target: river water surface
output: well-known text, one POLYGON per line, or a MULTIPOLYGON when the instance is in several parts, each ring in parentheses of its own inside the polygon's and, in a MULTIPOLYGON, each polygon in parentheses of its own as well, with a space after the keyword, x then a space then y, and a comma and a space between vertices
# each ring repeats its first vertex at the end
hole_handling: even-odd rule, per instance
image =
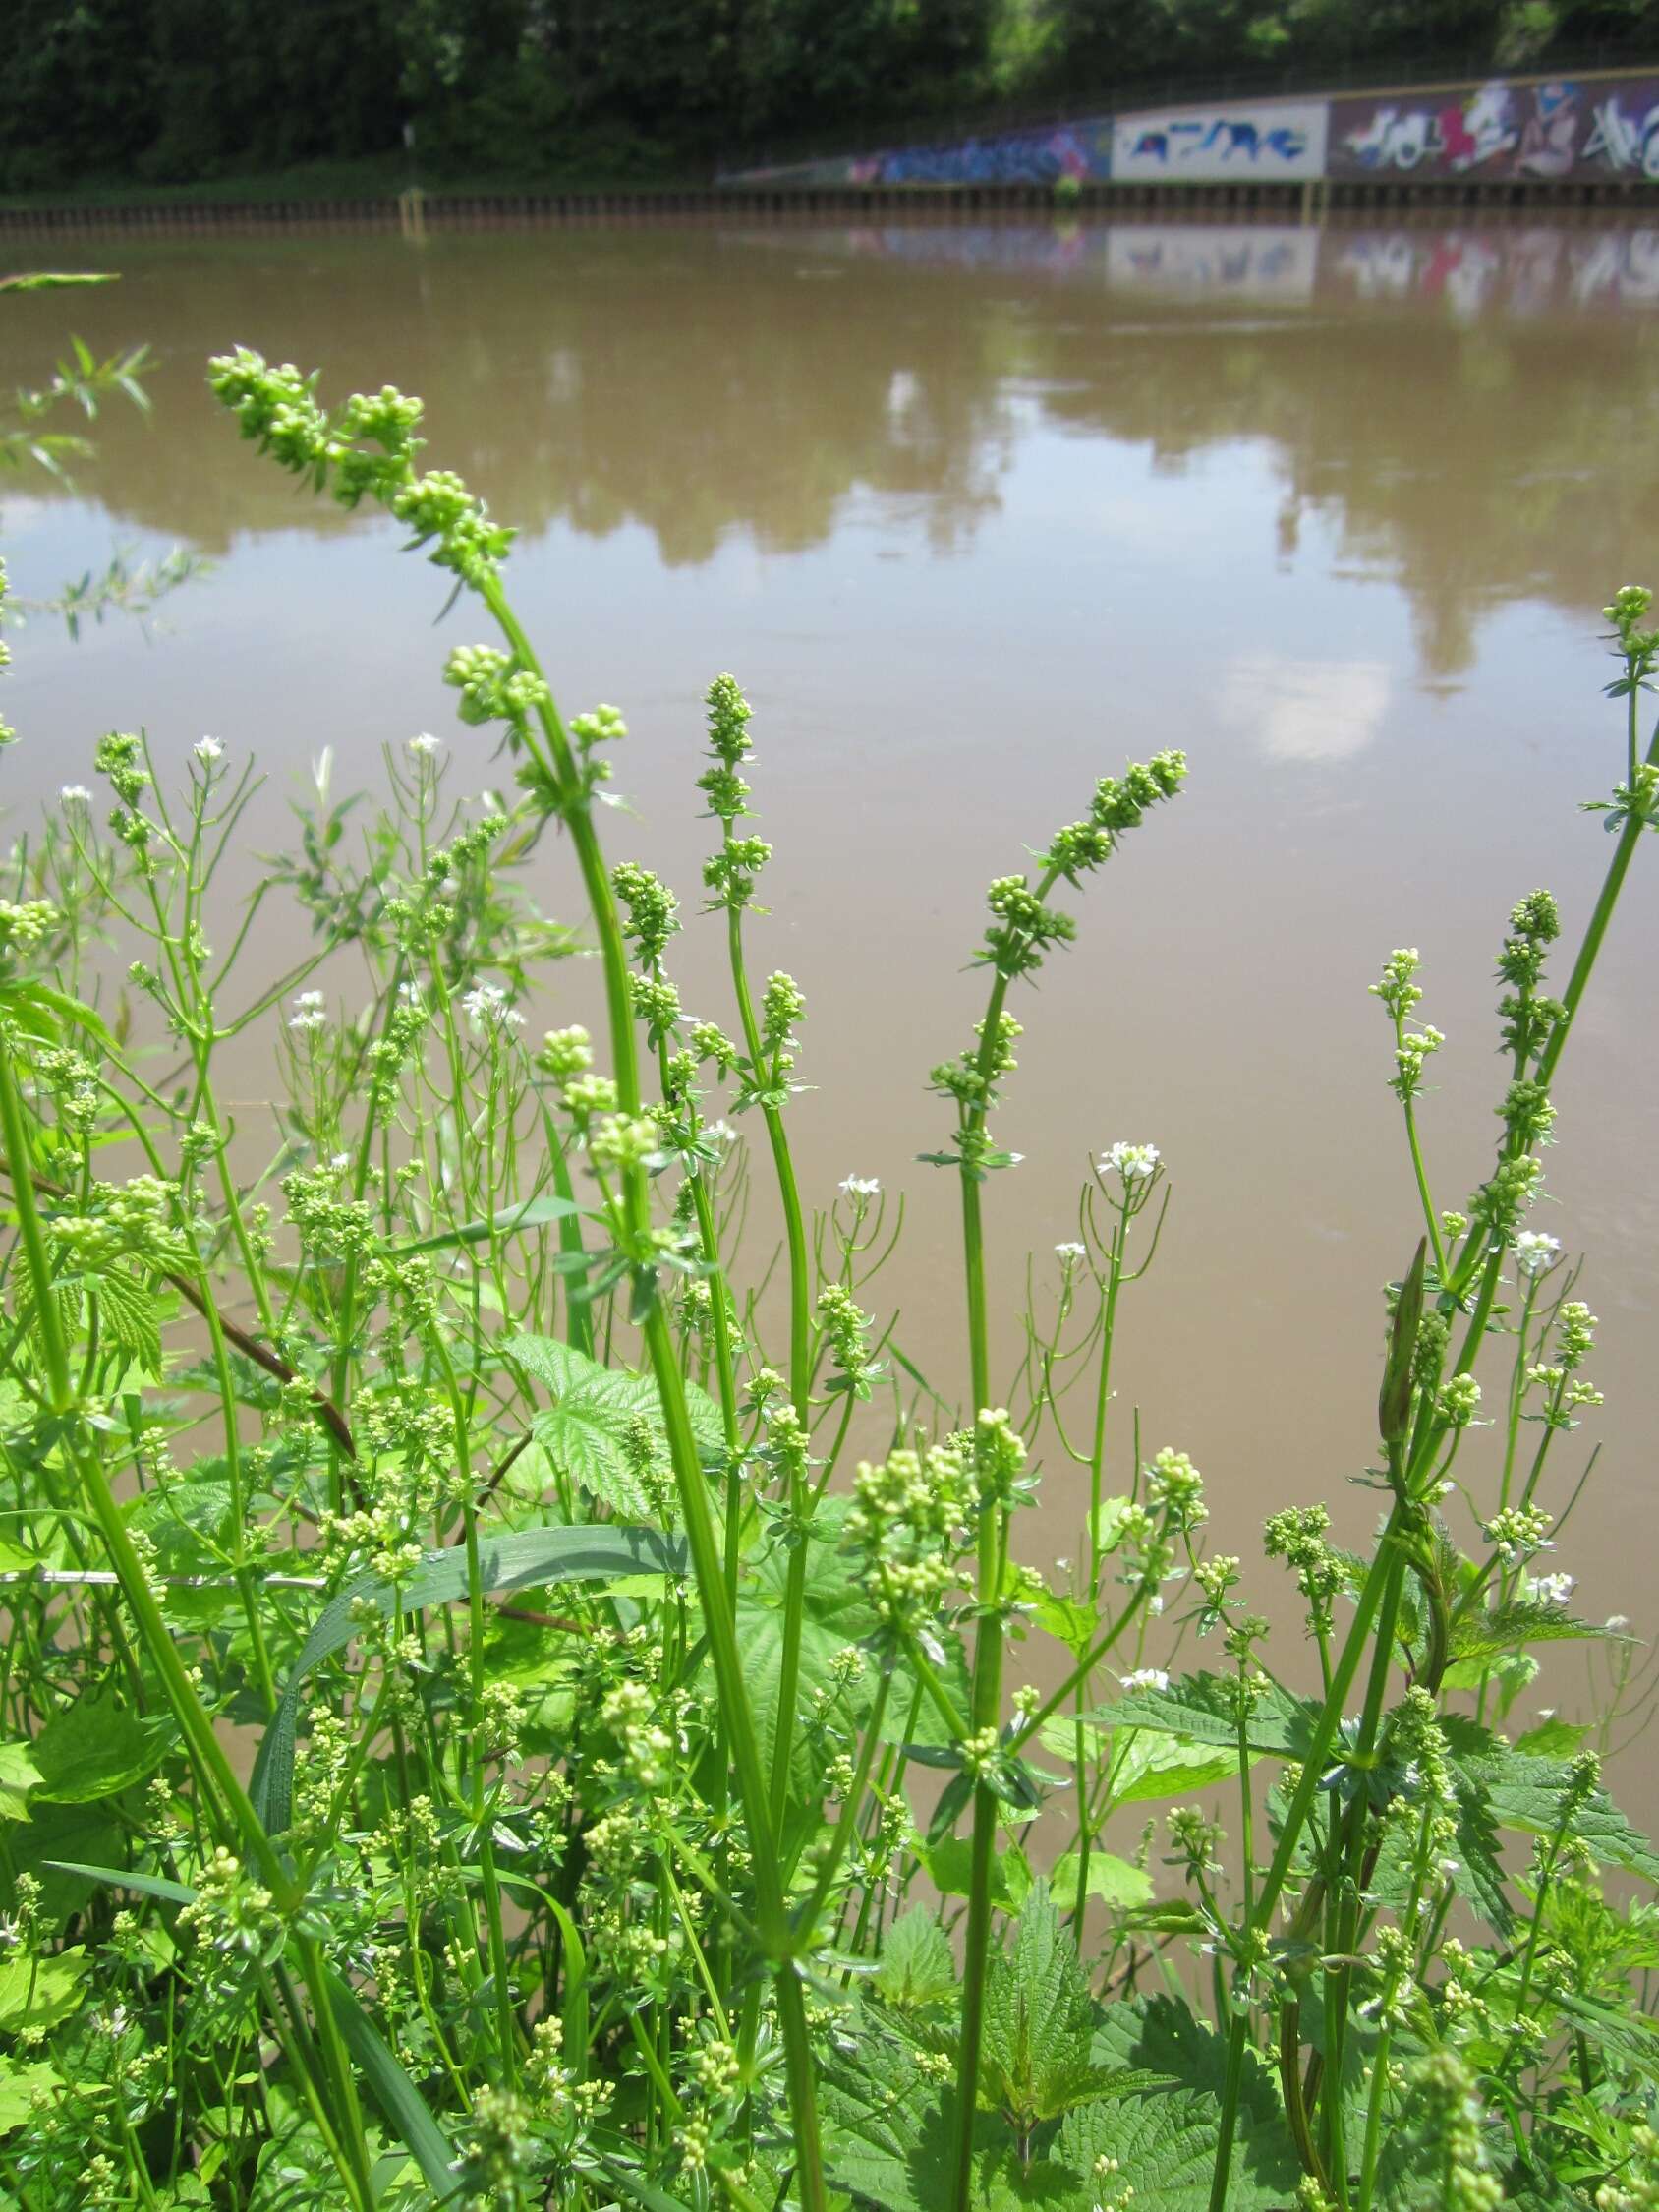
MULTIPOLYGON (((1028 1243, 1048 1283, 1091 1154, 1119 1136, 1161 1145, 1175 1194, 1155 1272, 1124 1304, 1117 1457, 1138 1404, 1146 1445, 1183 1445, 1208 1477, 1218 1547, 1252 1555, 1266 1511, 1323 1495, 1350 1537, 1368 1527, 1382 1282, 1402 1270, 1418 1234, 1384 1017, 1365 989, 1393 946, 1423 950, 1426 1018, 1448 1033, 1424 1118, 1438 1203, 1459 1204, 1486 1170, 1497 1129, 1493 959, 1511 903, 1540 882, 1557 891, 1574 943, 1610 847, 1577 801, 1606 794, 1623 756, 1597 610, 1621 581, 1659 578, 1659 232, 1527 224, 1487 231, 921 224, 884 228, 694 227, 387 238, 83 243, 75 265, 119 270, 119 287, 8 302, 0 329, 0 381, 35 380, 69 325, 101 349, 146 338, 157 351, 151 419, 111 411, 76 486, 1 485, 0 524, 16 590, 40 596, 114 553, 196 549, 215 564, 145 628, 117 615, 73 643, 44 619, 17 637, 5 707, 24 737, 3 768, 13 825, 88 770, 99 730, 143 723, 167 759, 209 730, 270 771, 254 843, 275 844, 312 756, 332 744, 337 786, 378 780, 381 748, 426 728, 453 737, 457 789, 483 787, 493 770, 438 680, 443 652, 484 629, 417 560, 382 517, 337 515, 257 461, 203 391, 204 357, 238 340, 324 371, 327 395, 390 380, 427 398, 433 462, 458 468, 522 534, 509 578, 567 710, 613 699, 630 720, 609 844, 664 871, 696 907, 701 693, 716 669, 735 670, 755 705, 758 826, 776 847, 754 958, 793 972, 809 997, 794 1124, 811 1203, 852 1172, 911 1194, 903 1255, 881 1281, 908 1355, 953 1397, 962 1386, 953 1189, 915 1158, 946 1135, 925 1072, 966 1041, 984 980, 967 969, 987 884, 1085 807, 1095 777, 1164 744, 1187 749, 1191 782, 1078 901, 1080 938, 1017 1008, 1027 1030, 1000 1134, 1026 1161, 990 1188, 999 1371, 1013 1370, 1028 1243)), ((1542 1226, 1584 1254, 1607 1409, 1560 1448, 1557 1507, 1599 1438, 1601 1462, 1550 1563, 1579 1575, 1579 1609, 1651 1629, 1659 1489, 1652 1386, 1658 1294, 1659 851, 1642 854, 1562 1074, 1542 1226)), ((1043 1560, 1077 1549, 1078 1483, 1057 1467, 1022 1547, 1043 1560)), ((675 952, 687 1004, 726 1019, 715 931, 694 926, 675 952)), ((559 966, 529 1010, 533 1032, 588 1010, 591 977, 559 966)), ((1594 1693, 1570 1655, 1538 1693, 1583 1715, 1594 1693)), ((538 887, 552 911, 574 912, 575 883, 549 844, 538 887)), ((1659 1812, 1639 1754, 1620 1775, 1637 1817, 1659 1812)))

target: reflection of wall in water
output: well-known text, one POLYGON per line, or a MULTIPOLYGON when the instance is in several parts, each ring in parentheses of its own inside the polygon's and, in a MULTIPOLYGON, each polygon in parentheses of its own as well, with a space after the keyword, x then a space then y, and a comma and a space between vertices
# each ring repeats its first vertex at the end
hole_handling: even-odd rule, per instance
POLYGON ((1318 262, 1320 233, 1308 228, 1286 226, 1214 226, 1114 225, 1109 235, 1108 270, 1114 288, 1177 295, 1201 293, 1266 301, 1300 301, 1312 296, 1318 262))

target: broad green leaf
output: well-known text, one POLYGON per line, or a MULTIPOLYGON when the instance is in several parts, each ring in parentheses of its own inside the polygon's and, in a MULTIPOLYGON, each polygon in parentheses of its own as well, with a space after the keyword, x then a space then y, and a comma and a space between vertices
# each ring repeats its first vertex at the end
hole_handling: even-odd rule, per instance
MULTIPOLYGON (((667 1454, 658 1391, 652 1375, 603 1366, 558 1339, 523 1334, 508 1339, 503 1353, 545 1384, 554 1395, 555 1404, 534 1416, 533 1430, 540 1444, 563 1475, 612 1509, 636 1519, 646 1518, 653 1509, 622 1446, 631 1424, 643 1418, 662 1452, 665 1475, 667 1454)), ((723 1453, 723 1428, 717 1408, 705 1392, 689 1382, 685 1385, 689 1422, 701 1454, 717 1460, 723 1453)))
POLYGON ((0 2136, 7 2135, 33 2119, 32 2099, 37 2091, 49 2093, 62 2087, 56 2068, 49 2063, 43 2061, 27 2064, 9 2060, 0 2062, 0 2136))
POLYGON ((949 2200, 953 2135, 951 2091, 922 2078, 910 2050, 864 2014, 849 2048, 832 2049, 826 2062, 820 2090, 827 2164, 832 2183, 880 2212, 944 2212, 949 2200))
POLYGON ((1520 1646, 1549 1641, 1591 1639, 1629 1641, 1617 1630, 1573 1619, 1556 1606, 1537 1601, 1517 1601, 1489 1612, 1472 1611, 1455 1626, 1451 1643, 1451 1658, 1457 1661, 1495 1659, 1520 1646))
POLYGON ((1572 1722, 1557 1715, 1551 1715, 1523 1732, 1516 1740, 1515 1747, 1518 1752, 1553 1758, 1570 1757, 1582 1746, 1589 1733, 1588 1725, 1572 1722))
MULTIPOLYGON (((1122 1730, 1115 1747, 1111 1771, 1111 1805, 1115 1807, 1194 1794, 1222 1783, 1235 1782, 1238 1771, 1237 1750, 1137 1728, 1131 1732, 1122 1730)), ((1263 1754, 1251 1751, 1251 1764, 1263 1754)))
MULTIPOLYGON (((1564 1820, 1566 1795, 1572 1780, 1572 1763, 1516 1750, 1464 1716, 1451 1714, 1441 1717, 1460 1781, 1484 1790, 1496 1823, 1539 1835, 1553 1833, 1564 1820)), ((1571 1812, 1572 1832, 1596 1859, 1659 1883, 1659 1857, 1650 1841, 1633 1829, 1605 1791, 1599 1788, 1571 1812)))
POLYGON ((34 1792, 35 1801, 80 1804, 111 1797, 154 1771, 165 1755, 170 1730, 143 1720, 107 1690, 85 1693, 69 1707, 53 1715, 32 1744, 32 1757, 41 1776, 34 1792))
POLYGON ((162 1373, 162 1351, 160 1331, 160 1309, 155 1294, 143 1283, 122 1270, 114 1267, 85 1279, 85 1287, 94 1300, 105 1343, 123 1353, 130 1367, 136 1367, 146 1380, 158 1381, 162 1373))
POLYGON ((27 1821, 29 1816, 28 1800, 30 1790, 40 1782, 41 1775, 31 1757, 31 1747, 19 1743, 0 1744, 0 1820, 15 1822, 27 1821))
POLYGON ((1036 1882, 1021 1913, 1011 1950, 993 1949, 988 1964, 979 2090, 981 2104, 1003 2113, 1021 2134, 1105 2090, 1108 2074, 1091 2062, 1091 2038, 1095 2009, 1074 1943, 1063 1930, 1046 1882, 1036 1882))
POLYGON ((1034 1613, 1037 1624, 1061 1643, 1080 1660, 1089 1650, 1098 1632, 1098 1621, 1094 1609, 1066 1594, 1046 1592, 1036 1601, 1034 1613))
MULTIPOLYGON (((1056 2157, 1085 2188, 1093 2183, 1098 2160, 1112 2161, 1114 2182, 1132 2182, 1134 2212, 1208 2212, 1219 2137, 1220 2104, 1206 2092, 1171 2090, 1090 2104, 1065 2115, 1056 2147, 1056 2157)), ((1287 2133, 1281 2141, 1248 2125, 1242 2114, 1226 2197, 1227 2212, 1273 2212, 1293 2202, 1300 2173, 1287 2133)))
MULTIPOLYGON (((924 1849, 921 1859, 935 1888, 944 1895, 968 1896, 970 1889, 972 1845, 968 1837, 949 1836, 924 1849)), ((996 1855, 993 1863, 991 1892, 993 1904, 1005 1910, 1019 1911, 1031 1892, 1032 1878, 1028 1861, 1016 1846, 996 1855)))
MULTIPOLYGON (((1211 1745, 1236 1745, 1235 1676, 1204 1672, 1173 1680, 1163 1689, 1149 1685, 1125 1690, 1120 1697, 1087 1717, 1110 1727, 1145 1729, 1211 1745)), ((1264 1754, 1301 1757, 1309 1745, 1320 1709, 1315 1700, 1295 1698, 1272 1685, 1252 1703, 1247 1723, 1248 1748, 1264 1754)))
POLYGON ((879 1995, 901 2009, 917 2008, 951 1998, 956 1988, 955 1963, 947 1938, 932 1914, 921 1906, 913 1906, 894 1922, 884 1943, 881 1960, 873 1985, 879 1995))
MULTIPOLYGON (((406 1614, 463 1598, 471 1587, 466 1549, 455 1545, 427 1554, 415 1572, 395 1585, 373 1576, 359 1577, 327 1605, 307 1639, 256 1759, 250 1789, 254 1807, 271 1834, 282 1834, 290 1822, 297 1714, 306 1678, 319 1663, 351 1643, 358 1633, 359 1609, 367 1605, 388 1617, 400 1609, 406 1614)), ((651 1570, 680 1580, 686 1572, 685 1545, 656 1530, 607 1525, 592 1527, 553 1527, 480 1535, 480 1587, 491 1594, 549 1582, 607 1581, 617 1576, 651 1570)))
POLYGON ((94 1886, 83 1873, 66 1871, 70 1864, 109 1865, 119 1860, 126 1848, 126 1834, 107 1802, 77 1804, 31 1802, 28 1821, 8 1827, 4 1833, 13 1874, 28 1872, 41 1883, 41 1912, 47 1924, 59 1928, 86 1903, 94 1886))
MULTIPOLYGON (((797 1689, 789 1786, 795 1801, 808 1804, 823 1793, 823 1751, 804 1734, 803 1722, 834 1685, 836 1662, 850 1641, 842 1628, 806 1614, 801 1621, 797 1689)), ((738 1642, 763 1772, 771 1775, 779 1725, 780 1675, 785 1614, 781 1606, 740 1597, 737 1615, 738 1642)), ((861 1723, 874 1698, 875 1683, 868 1665, 852 1678, 832 1712, 837 1724, 861 1723)))
POLYGON ((50 2029, 75 2011, 81 2002, 82 1986, 91 1967, 83 1946, 78 1946, 47 1957, 35 1957, 20 1951, 0 1962, 0 2030, 14 2037, 27 2029, 50 2029))
MULTIPOLYGON (((1085 1894, 1116 1907, 1141 1907, 1153 1901, 1154 1883, 1144 1870, 1113 1854, 1097 1850, 1090 1850, 1085 1883, 1085 1894)), ((1082 1866, 1079 1853, 1070 1850, 1058 1861, 1049 1880, 1058 1909, 1067 1913, 1075 1911, 1078 1899, 1078 1876, 1082 1866)))

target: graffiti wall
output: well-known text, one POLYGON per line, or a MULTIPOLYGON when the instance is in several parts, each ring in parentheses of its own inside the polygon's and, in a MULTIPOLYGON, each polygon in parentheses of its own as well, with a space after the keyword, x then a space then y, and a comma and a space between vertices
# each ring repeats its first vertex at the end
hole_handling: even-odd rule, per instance
POLYGON ((1302 181, 1319 178, 1324 172, 1327 138, 1327 103, 1287 101, 1125 114, 1116 120, 1111 173, 1116 180, 1145 182, 1302 181))
POLYGON ((1659 180, 1659 79, 1494 81, 1481 84, 1336 100, 1330 104, 1328 174, 1335 180, 1366 177, 1526 181, 1659 180))
POLYGON ((1311 180, 1659 182, 1659 75, 1606 74, 1572 78, 1505 79, 1323 99, 1284 99, 1098 116, 1054 125, 732 173, 721 180, 734 185, 798 189, 892 186, 1054 186, 1058 181, 1156 183, 1303 182, 1311 180))
POLYGON ((1110 173, 1113 125, 1108 116, 1032 129, 973 137, 954 144, 904 147, 779 168, 748 171, 724 181, 779 189, 818 189, 846 186, 918 186, 1031 185, 1050 189, 1063 176, 1081 183, 1106 181, 1110 173))

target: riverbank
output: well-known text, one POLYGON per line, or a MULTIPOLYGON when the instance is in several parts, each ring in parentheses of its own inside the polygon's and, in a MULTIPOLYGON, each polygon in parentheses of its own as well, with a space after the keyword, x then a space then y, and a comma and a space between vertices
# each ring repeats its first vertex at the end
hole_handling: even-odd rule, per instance
POLYGON ((1656 205, 1654 185, 1628 181, 1471 180, 1440 181, 1386 178, 1363 182, 1166 184, 1103 183, 1084 187, 1061 204, 1051 189, 1039 185, 825 186, 806 189, 696 185, 613 186, 591 184, 572 190, 421 189, 333 195, 208 196, 194 189, 168 195, 54 201, 0 200, 0 235, 68 235, 113 231, 167 235, 295 228, 385 229, 419 237, 433 229, 512 228, 527 224, 694 220, 901 217, 937 221, 995 214, 1070 220, 1158 211, 1162 216, 1210 219, 1247 214, 1317 221, 1329 214, 1386 210, 1431 220, 1477 214, 1483 219, 1532 211, 1650 214, 1656 205))

